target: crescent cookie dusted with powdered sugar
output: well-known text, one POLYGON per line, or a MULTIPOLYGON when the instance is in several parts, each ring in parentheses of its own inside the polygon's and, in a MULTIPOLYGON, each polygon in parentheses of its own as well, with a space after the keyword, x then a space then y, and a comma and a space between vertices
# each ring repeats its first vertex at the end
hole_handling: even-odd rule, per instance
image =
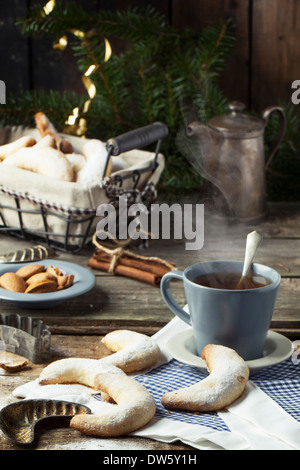
POLYGON ((34 146, 36 143, 35 139, 32 138, 28 136, 24 136, 17 139, 17 140, 4 145, 0 146, 0 161, 3 160, 10 155, 16 152, 20 149, 34 146))
POLYGON ((39 382, 41 385, 58 384, 69 384, 76 383, 94 388, 95 377, 100 373, 104 373, 108 372, 118 374, 125 374, 122 370, 109 364, 103 364, 101 360, 86 358, 72 358, 74 357, 57 360, 51 363, 43 369, 39 377, 39 382))
POLYGON ((128 373, 138 371, 152 366, 160 360, 161 356, 161 350, 154 340, 144 334, 128 330, 116 330, 109 333, 101 340, 109 350, 115 353, 100 360, 104 362, 104 363, 111 364, 122 369, 124 372, 128 373))
POLYGON ((78 383, 91 387, 100 392, 103 399, 108 402, 114 402, 100 414, 95 414, 84 417, 77 415, 71 420, 70 426, 84 434, 102 436, 118 436, 130 433, 140 428, 149 422, 155 414, 156 408, 154 400, 152 396, 143 385, 138 382, 132 377, 128 377, 125 372, 138 371, 155 364, 161 358, 161 351, 154 341, 146 335, 126 330, 117 330, 105 336, 103 342, 113 354, 101 359, 77 358, 68 358, 55 361, 43 369, 39 378, 39 384, 78 383))
POLYGON ((50 146, 49 147, 45 146, 42 150, 38 143, 35 146, 22 148, 7 157, 3 163, 6 165, 34 172, 46 176, 68 182, 73 182, 74 178, 74 171, 72 166, 62 153, 56 149, 50 146))
POLYGON ((40 384, 69 383, 79 383, 93 387, 95 376, 101 372, 109 371, 111 367, 125 373, 140 371, 157 363, 161 357, 161 352, 159 347, 156 342, 146 335, 128 330, 116 330, 106 335, 102 340, 105 345, 113 354, 100 359, 78 358, 66 358, 55 361, 43 369, 38 380, 40 384))
POLYGON ((209 373, 208 377, 191 386, 183 388, 170 392, 164 394, 161 399, 163 406, 168 409, 178 410, 206 412, 219 410, 229 405, 242 395, 249 377, 249 368, 243 359, 233 350, 227 347, 219 345, 206 345, 202 351, 201 356, 206 362, 209 373))
POLYGON ((110 409, 106 409, 103 413, 95 415, 75 415, 70 422, 70 426, 84 434, 91 435, 109 437, 115 437, 130 433, 146 425, 154 416, 156 409, 155 403, 152 396, 143 385, 138 382, 133 378, 126 375, 120 375, 105 373, 97 375, 95 382, 95 388, 103 393, 112 397, 116 404, 110 405, 110 409))

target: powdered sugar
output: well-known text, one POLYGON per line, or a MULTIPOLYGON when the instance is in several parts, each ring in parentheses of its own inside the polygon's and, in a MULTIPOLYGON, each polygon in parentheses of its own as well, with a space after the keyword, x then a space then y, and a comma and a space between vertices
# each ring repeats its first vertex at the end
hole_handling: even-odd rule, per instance
POLYGON ((123 372, 122 367, 126 369, 129 363, 129 370, 140 370, 154 363, 160 357, 160 350, 156 343, 145 335, 125 330, 121 330, 107 335, 107 345, 115 352, 110 356, 100 359, 76 358, 67 358, 55 361, 44 369, 37 380, 27 385, 17 388, 14 392, 14 396, 21 396, 28 398, 45 397, 55 399, 55 398, 84 404, 91 409, 92 415, 76 415, 71 421, 70 426, 86 434, 110 436, 115 436, 133 431, 145 424, 155 415, 155 403, 152 396, 145 387, 123 372), (96 390, 104 391, 110 397, 114 399, 117 404, 113 404, 94 399, 91 392, 96 390))
POLYGON ((76 358, 68 358, 55 361, 45 368, 40 375, 39 381, 41 384, 62 383, 79 383, 93 388, 96 375, 100 373, 107 372, 115 374, 123 374, 122 370, 110 364, 105 363, 102 359, 76 358))
POLYGON ((145 450, 145 445, 142 440, 136 441, 131 438, 123 437, 120 439, 116 438, 110 439, 108 438, 104 439, 100 439, 96 437, 90 436, 84 437, 83 435, 78 442, 75 435, 72 442, 63 443, 55 445, 55 450, 115 450, 145 450))
POLYGON ((208 345, 202 350, 210 372, 209 376, 194 385, 173 391, 165 394, 162 398, 162 402, 165 407, 169 409, 174 409, 178 408, 187 410, 200 411, 214 411, 223 408, 231 403, 240 396, 244 389, 249 376, 249 370, 246 364, 235 351, 225 347, 217 345, 208 345))
POLYGON ((77 415, 72 418, 70 426, 86 434, 102 436, 118 436, 130 433, 138 429, 148 423, 154 415, 156 410, 154 399, 144 386, 132 378, 124 374, 119 376, 114 374, 106 373, 98 376, 95 383, 110 396, 114 399, 117 404, 110 407, 100 414, 90 415, 77 415))
POLYGON ((115 353, 102 359, 103 363, 111 364, 119 367, 126 372, 131 372, 144 369, 158 363, 162 359, 162 355, 160 349, 154 340, 145 335, 127 330, 116 330, 105 336, 102 341, 110 350, 115 351, 115 353))
POLYGON ((13 392, 13 396, 17 398, 32 399, 44 399, 69 401, 72 402, 85 405, 91 409, 92 413, 100 413, 110 409, 112 405, 106 402, 94 398, 95 390, 80 384, 62 384, 40 385, 38 379, 17 387, 13 392))

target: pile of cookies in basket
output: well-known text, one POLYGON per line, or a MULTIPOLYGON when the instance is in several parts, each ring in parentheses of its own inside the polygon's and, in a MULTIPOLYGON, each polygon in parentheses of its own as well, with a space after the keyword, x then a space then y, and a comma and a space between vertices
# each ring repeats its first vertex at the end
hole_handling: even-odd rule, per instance
POLYGON ((37 128, 40 134, 40 138, 38 141, 32 137, 25 135, 12 142, 0 146, 0 160, 1 164, 19 168, 60 180, 68 182, 75 182, 83 184, 91 184, 102 180, 104 176, 109 176, 112 170, 112 162, 109 161, 106 169, 107 159, 107 151, 104 143, 99 140, 94 139, 86 140, 81 149, 75 149, 67 137, 62 138, 46 115, 42 112, 37 112, 34 117, 37 128))

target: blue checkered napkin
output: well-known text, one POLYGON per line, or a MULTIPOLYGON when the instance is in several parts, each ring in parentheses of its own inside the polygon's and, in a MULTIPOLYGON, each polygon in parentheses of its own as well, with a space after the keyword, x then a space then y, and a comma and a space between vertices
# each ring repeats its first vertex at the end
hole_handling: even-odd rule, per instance
POLYGON ((188 423, 202 425, 209 427, 215 430, 229 431, 229 429, 223 420, 215 413, 200 413, 173 411, 166 410, 161 403, 161 398, 164 393, 180 388, 192 385, 207 376, 198 369, 186 365, 174 359, 170 362, 150 371, 150 372, 136 377, 136 379, 146 387, 152 395, 155 400, 157 410, 155 415, 158 417, 169 418, 188 423))
MULTIPOLYGON (((191 385, 207 376, 198 369, 184 364, 176 360, 172 361, 159 367, 143 375, 137 376, 136 379, 144 385, 150 392, 155 400, 157 409, 156 416, 159 417, 169 418, 193 424, 203 425, 211 428, 215 430, 230 431, 228 427, 223 420, 219 417, 217 413, 192 413, 176 411, 167 411, 161 404, 161 396, 165 393, 180 388, 191 385)), ((296 365, 289 359, 280 364, 263 369, 249 378, 296 420, 300 421, 300 411, 299 407, 300 397, 300 364, 296 365)))
POLYGON ((299 405, 300 401, 300 364, 294 364, 291 359, 288 359, 282 363, 262 370, 258 373, 254 375, 251 379, 258 387, 268 395, 279 405, 296 420, 300 422, 300 409, 299 405))

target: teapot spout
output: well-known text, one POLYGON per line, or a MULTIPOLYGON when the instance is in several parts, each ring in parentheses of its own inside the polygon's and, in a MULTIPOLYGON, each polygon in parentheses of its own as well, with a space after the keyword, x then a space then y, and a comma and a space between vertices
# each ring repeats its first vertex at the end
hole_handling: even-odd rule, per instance
POLYGON ((204 132, 208 126, 203 123, 198 121, 193 121, 186 126, 186 133, 188 137, 197 136, 201 136, 201 132, 204 132))
POLYGON ((196 137, 201 145, 205 145, 207 149, 214 150, 219 150, 224 141, 224 137, 223 133, 219 130, 215 128, 200 121, 193 121, 186 125, 186 133, 187 137, 196 137))
POLYGON ((215 176, 219 162, 219 160, 224 139, 222 132, 202 122, 198 121, 193 121, 187 125, 186 130, 186 134, 188 138, 194 139, 198 148, 198 152, 203 164, 206 175, 215 176))

